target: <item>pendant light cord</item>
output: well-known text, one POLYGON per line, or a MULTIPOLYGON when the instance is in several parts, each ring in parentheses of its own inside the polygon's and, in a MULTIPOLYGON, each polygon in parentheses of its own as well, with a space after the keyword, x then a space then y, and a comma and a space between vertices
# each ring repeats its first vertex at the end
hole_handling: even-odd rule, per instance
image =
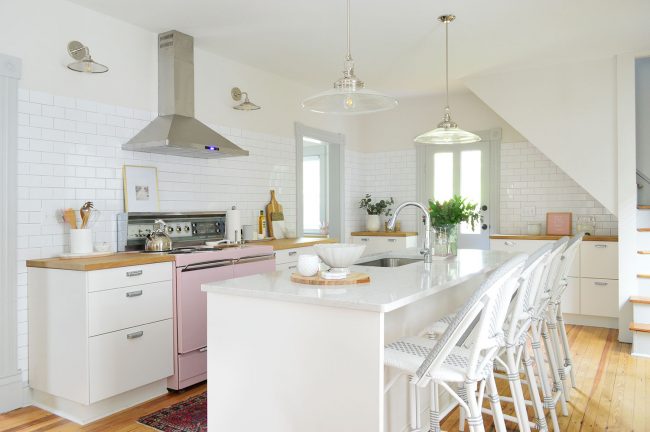
POLYGON ((346 59, 349 61, 352 60, 351 52, 350 31, 350 0, 347 0, 347 55, 346 59))
POLYGON ((445 49, 445 55, 446 77, 446 108, 448 111, 449 107, 449 72, 448 49, 448 27, 449 23, 446 19, 445 24, 445 40, 446 44, 445 49))

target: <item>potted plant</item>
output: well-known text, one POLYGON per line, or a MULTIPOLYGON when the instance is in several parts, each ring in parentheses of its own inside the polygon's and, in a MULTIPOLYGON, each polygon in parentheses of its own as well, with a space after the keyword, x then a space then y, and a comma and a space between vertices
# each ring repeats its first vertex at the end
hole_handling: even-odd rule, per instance
POLYGON ((359 208, 365 209, 367 214, 366 221, 366 227, 367 231, 379 231, 381 225, 380 216, 383 214, 390 217, 391 208, 389 207, 395 203, 392 197, 387 200, 381 200, 375 203, 372 202, 372 198, 370 194, 366 194, 365 197, 360 200, 359 208))
POLYGON ((477 209, 477 204, 468 202, 465 198, 455 195, 451 199, 441 202, 434 200, 429 200, 429 205, 431 221, 434 231, 432 239, 433 243, 434 254, 438 256, 457 255, 458 227, 461 222, 469 223, 473 230, 476 223, 480 221, 481 216, 477 209))

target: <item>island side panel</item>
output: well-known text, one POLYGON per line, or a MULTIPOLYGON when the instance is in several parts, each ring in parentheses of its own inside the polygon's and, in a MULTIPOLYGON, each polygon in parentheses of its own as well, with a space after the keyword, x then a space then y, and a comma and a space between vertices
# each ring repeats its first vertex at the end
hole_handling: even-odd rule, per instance
POLYGON ((212 293, 208 293, 208 423, 210 430, 227 431, 303 432, 307 430, 314 432, 383 432, 383 387, 384 383, 383 350, 383 313, 373 312, 212 293))

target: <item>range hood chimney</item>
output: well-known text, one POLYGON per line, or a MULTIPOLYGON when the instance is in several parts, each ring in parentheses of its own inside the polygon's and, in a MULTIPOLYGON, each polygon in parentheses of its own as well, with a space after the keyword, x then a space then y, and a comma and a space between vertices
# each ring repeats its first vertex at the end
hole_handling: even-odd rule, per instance
POLYGON ((125 150, 199 158, 216 158, 236 156, 246 156, 250 153, 242 149, 198 120, 194 118, 194 75, 193 52, 193 37, 176 31, 169 31, 158 35, 158 106, 159 116, 121 147, 125 150))

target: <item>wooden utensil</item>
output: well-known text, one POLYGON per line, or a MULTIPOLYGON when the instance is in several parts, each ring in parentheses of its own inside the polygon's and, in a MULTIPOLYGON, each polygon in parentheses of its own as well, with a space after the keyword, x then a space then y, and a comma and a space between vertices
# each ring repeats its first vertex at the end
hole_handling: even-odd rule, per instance
POLYGON ((67 208, 69 209, 64 210, 63 217, 65 222, 69 224, 72 230, 73 229, 77 229, 76 214, 75 216, 76 212, 71 208, 67 208))
POLYGON ((266 207, 267 223, 268 233, 269 237, 273 237, 277 239, 281 239, 284 238, 284 231, 283 233, 284 221, 283 208, 276 199, 275 192, 274 190, 271 190, 271 199, 269 203, 266 207))
POLYGON ((84 229, 86 228, 89 220, 90 219, 91 211, 94 207, 94 204, 91 202, 85 202, 81 208, 80 211, 82 222, 81 228, 84 229))

